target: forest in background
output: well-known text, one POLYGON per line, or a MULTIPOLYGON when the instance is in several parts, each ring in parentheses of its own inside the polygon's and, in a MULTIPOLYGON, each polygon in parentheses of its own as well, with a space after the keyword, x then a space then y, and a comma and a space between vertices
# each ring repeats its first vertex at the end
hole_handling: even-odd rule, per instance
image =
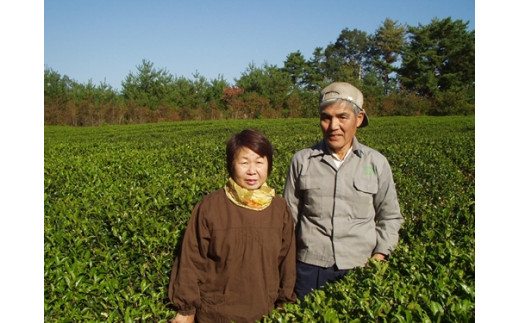
POLYGON ((427 25, 409 26, 387 18, 372 35, 357 29, 343 29, 337 39, 324 47, 316 47, 311 57, 306 59, 299 50, 288 54, 282 68, 266 63, 259 66, 251 62, 234 84, 230 84, 220 76, 215 79, 208 79, 198 73, 193 74, 192 78, 174 76, 165 68, 158 68, 150 61, 143 58, 135 73, 130 72, 122 82, 120 92, 103 82, 96 86, 90 81, 86 84, 79 83, 45 65, 44 70, 44 125, 96 126, 110 124, 132 124, 187 120, 282 118, 317 117, 319 90, 333 81, 344 81, 352 83, 362 91, 365 97, 364 107, 370 116, 423 115, 472 115, 475 110, 475 30, 468 30, 468 22, 448 18, 441 19, 435 18, 427 25))

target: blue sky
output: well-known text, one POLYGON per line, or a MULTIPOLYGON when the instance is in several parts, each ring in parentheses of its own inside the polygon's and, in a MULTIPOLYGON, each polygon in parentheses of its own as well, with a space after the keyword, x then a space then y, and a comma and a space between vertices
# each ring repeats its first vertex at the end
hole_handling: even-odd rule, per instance
POLYGON ((145 59, 151 61, 156 68, 163 68, 173 75, 191 78, 197 72, 208 79, 215 79, 220 75, 231 84, 244 73, 251 62, 259 66, 265 63, 281 67, 288 54, 300 50, 306 59, 310 58, 316 47, 324 47, 334 42, 343 29, 358 29, 371 34, 388 18, 413 26, 429 24, 434 17, 458 19, 469 22, 469 29, 475 29, 475 2, 468 0, 416 0, 340 1, 336 0, 262 1, 229 0, 221 1, 184 1, 84 0, 78 1, 46 0, 44 4, 44 65, 81 83, 86 83, 90 80, 97 86, 103 81, 117 89, 121 89, 121 83, 130 72, 136 73, 136 67, 145 59))

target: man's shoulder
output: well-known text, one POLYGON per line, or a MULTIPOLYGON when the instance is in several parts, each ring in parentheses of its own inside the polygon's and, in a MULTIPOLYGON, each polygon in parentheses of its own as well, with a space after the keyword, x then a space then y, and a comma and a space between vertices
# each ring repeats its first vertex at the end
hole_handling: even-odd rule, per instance
POLYGON ((372 157, 386 159, 386 158, 380 151, 376 149, 366 145, 359 142, 357 142, 356 149, 357 149, 364 155, 372 157))
POLYGON ((293 159, 300 160, 309 158, 311 156, 319 154, 323 154, 323 149, 322 142, 319 142, 310 147, 304 148, 298 151, 293 155, 293 159))
POLYGON ((361 157, 360 158, 365 160, 367 162, 376 165, 380 165, 389 164, 387 157, 384 155, 378 150, 374 148, 365 145, 358 142, 357 150, 358 148, 359 152, 356 154, 361 157))

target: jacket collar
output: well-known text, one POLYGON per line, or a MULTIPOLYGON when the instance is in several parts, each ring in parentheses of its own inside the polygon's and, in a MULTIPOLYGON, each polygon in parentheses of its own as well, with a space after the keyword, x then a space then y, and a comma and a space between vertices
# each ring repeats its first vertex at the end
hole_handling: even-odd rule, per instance
MULTIPOLYGON (((311 157, 315 157, 327 155, 331 155, 331 153, 326 144, 324 140, 323 140, 318 143, 312 147, 311 157)), ((358 156, 359 157, 361 157, 364 152, 363 151, 363 147, 359 142, 356 137, 353 138, 352 147, 352 152, 358 156)))

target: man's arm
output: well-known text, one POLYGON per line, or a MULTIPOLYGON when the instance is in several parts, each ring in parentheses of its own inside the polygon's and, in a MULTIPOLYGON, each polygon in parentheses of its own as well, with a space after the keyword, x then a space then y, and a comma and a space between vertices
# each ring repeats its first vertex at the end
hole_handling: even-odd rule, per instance
POLYGON ((377 245, 373 252, 375 259, 380 259, 389 255, 397 245, 399 236, 398 233, 404 220, 401 212, 390 166, 386 158, 378 171, 379 181, 378 193, 374 196, 374 201, 377 237, 377 245))
POLYGON ((299 194, 297 191, 297 186, 296 182, 299 171, 298 170, 298 164, 294 155, 288 170, 285 185, 284 191, 283 195, 288 204, 291 211, 295 227, 298 221, 299 211, 299 205, 300 201, 299 194))

